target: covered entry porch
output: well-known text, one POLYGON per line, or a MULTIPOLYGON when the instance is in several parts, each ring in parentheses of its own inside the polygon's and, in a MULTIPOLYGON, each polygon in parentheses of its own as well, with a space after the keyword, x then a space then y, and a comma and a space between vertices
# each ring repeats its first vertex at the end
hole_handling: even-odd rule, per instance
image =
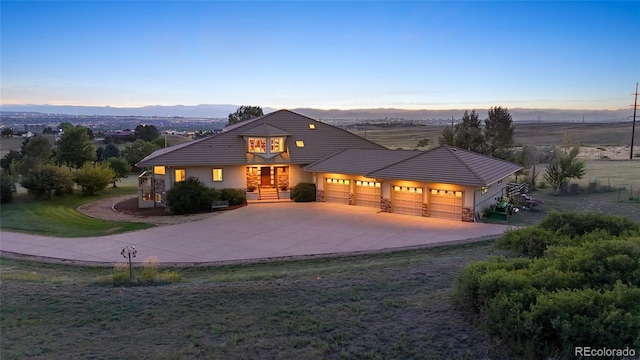
POLYGON ((247 194, 247 201, 254 201, 277 200, 283 199, 290 200, 290 176, 291 170, 289 165, 260 165, 258 166, 246 166, 246 172, 247 194))

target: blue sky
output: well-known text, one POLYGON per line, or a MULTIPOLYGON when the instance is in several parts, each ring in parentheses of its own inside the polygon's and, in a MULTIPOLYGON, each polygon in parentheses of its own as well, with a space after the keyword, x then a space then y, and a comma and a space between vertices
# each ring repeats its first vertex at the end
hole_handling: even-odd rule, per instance
POLYGON ((631 94, 640 78, 640 2, 531 2, 485 1, 341 2, 333 1, 245 2, 190 1, 184 2, 2 1, 1 5, 0 103, 5 104, 49 104, 113 106, 224 104, 246 104, 278 108, 310 107, 333 109, 393 107, 411 109, 482 109, 500 105, 512 108, 605 109, 628 108, 633 101, 631 94))

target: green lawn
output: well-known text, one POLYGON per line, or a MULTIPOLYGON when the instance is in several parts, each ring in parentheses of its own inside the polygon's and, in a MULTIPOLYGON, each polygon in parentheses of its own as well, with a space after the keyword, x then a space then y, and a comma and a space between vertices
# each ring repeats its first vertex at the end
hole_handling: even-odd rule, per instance
POLYGON ((90 284, 97 276, 112 273, 110 268, 78 267, 1 259, 0 300, 2 304, 0 341, 3 359, 34 358, 73 358, 234 359, 269 358, 302 359, 333 358, 410 359, 445 359, 508 358, 508 352, 475 328, 473 318, 457 309, 452 299, 453 280, 462 267, 469 262, 483 259, 494 252, 492 241, 458 246, 388 253, 379 255, 213 267, 172 268, 183 276, 183 283, 173 285, 126 288, 99 287, 90 284))
POLYGON ((5 230, 47 235, 61 237, 78 237, 99 236, 148 228, 154 226, 146 223, 123 222, 107 221, 86 216, 77 211, 78 207, 85 203, 108 197, 135 193, 135 188, 130 186, 123 186, 116 188, 108 187, 101 195, 90 197, 84 196, 78 193, 70 195, 55 197, 47 201, 38 201, 25 194, 19 194, 12 203, 4 204, 0 207, 1 228, 5 230))

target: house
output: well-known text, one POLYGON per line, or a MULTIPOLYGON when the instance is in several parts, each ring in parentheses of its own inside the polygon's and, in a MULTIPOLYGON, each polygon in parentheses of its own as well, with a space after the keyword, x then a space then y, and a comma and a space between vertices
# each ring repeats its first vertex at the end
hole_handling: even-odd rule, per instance
POLYGON ((316 184, 317 200, 340 203, 347 205, 373 207, 382 211, 422 216, 428 216, 473 222, 475 214, 491 204, 496 196, 502 196, 506 178, 522 168, 516 164, 448 146, 441 146, 428 151, 391 150, 344 130, 287 110, 281 110, 228 127, 221 133, 205 138, 158 150, 140 161, 136 166, 149 168, 139 177, 139 205, 143 207, 166 206, 165 194, 175 182, 196 176, 207 186, 218 188, 234 188, 247 189, 247 199, 288 198, 288 190, 300 182, 312 182, 316 184))

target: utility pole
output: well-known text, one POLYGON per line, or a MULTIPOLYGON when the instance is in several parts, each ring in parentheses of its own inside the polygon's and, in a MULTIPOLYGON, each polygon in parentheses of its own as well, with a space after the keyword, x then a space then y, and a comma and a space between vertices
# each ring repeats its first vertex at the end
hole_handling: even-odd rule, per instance
POLYGON ((634 105, 633 121, 632 130, 631 144, 630 153, 630 160, 634 159, 633 158, 634 138, 635 132, 636 112, 637 108, 638 90, 638 83, 637 81, 636 86, 634 105))

